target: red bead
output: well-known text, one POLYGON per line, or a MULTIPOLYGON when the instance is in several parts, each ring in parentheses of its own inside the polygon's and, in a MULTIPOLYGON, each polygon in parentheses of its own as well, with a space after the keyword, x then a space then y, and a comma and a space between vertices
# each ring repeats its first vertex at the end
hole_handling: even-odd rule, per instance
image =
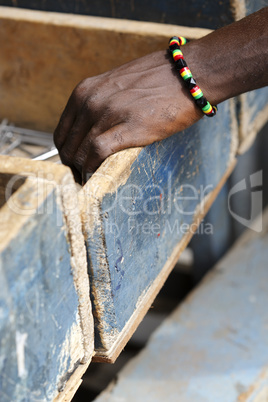
POLYGON ((179 59, 182 59, 183 57, 184 56, 180 54, 178 55, 173 56, 175 62, 176 61, 179 59))
POLYGON ((191 89, 190 90, 191 93, 193 93, 200 89, 198 85, 195 86, 191 89))
POLYGON ((182 68, 179 72, 181 73, 185 71, 188 71, 189 70, 188 67, 186 67, 182 68))

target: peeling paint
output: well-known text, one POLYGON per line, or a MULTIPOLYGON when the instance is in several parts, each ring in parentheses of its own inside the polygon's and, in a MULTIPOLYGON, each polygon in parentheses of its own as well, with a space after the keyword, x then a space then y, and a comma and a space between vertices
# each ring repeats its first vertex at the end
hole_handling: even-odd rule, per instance
POLYGON ((28 335, 27 333, 21 333, 18 331, 16 331, 16 347, 17 361, 18 375, 21 379, 27 376, 27 371, 25 367, 25 348, 28 335))

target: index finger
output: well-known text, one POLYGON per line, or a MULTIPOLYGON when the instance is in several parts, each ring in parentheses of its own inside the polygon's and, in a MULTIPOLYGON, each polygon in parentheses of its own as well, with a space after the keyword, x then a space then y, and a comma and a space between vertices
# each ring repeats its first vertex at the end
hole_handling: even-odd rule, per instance
POLYGON ((58 150, 60 150, 64 144, 66 140, 67 136, 71 129, 75 120, 76 114, 76 106, 72 96, 71 96, 68 101, 64 110, 61 116, 58 124, 54 132, 53 137, 55 145, 58 150))

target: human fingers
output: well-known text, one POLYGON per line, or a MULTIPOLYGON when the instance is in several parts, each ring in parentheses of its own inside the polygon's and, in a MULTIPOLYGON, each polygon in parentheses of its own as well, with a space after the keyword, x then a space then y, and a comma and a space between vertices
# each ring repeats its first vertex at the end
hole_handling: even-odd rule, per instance
POLYGON ((68 101, 64 110, 61 116, 58 124, 54 132, 53 137, 54 142, 57 149, 60 150, 65 141, 68 134, 75 120, 76 116, 76 110, 77 110, 74 98, 71 96, 68 101))
POLYGON ((65 140, 59 151, 60 158, 65 165, 72 167, 74 164, 74 158, 78 150, 83 143, 85 138, 91 130, 93 123, 92 119, 87 115, 80 113, 76 118, 73 125, 69 131, 65 140))
POLYGON ((103 133, 98 136, 91 138, 90 146, 87 147, 87 154, 84 160, 82 168, 82 180, 84 184, 90 176, 101 164, 107 157, 115 153, 127 148, 145 145, 146 143, 146 135, 141 131, 133 136, 133 131, 127 123, 122 123, 115 126, 103 133))

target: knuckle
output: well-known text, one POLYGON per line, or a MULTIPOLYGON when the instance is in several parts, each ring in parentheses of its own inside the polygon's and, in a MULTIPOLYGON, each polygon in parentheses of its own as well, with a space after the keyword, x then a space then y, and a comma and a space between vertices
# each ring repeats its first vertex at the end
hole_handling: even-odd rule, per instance
POLYGON ((87 81, 89 79, 85 79, 79 83, 74 89, 72 93, 71 97, 74 101, 76 104, 81 102, 81 100, 83 101, 87 93, 88 88, 87 81))
POLYGON ((79 82, 78 84, 74 89, 72 95, 79 99, 84 99, 90 95, 94 90, 95 86, 94 85, 94 81, 95 77, 88 77, 90 78, 86 78, 79 82))
POLYGON ((120 131, 116 131, 118 132, 115 132, 113 136, 115 143, 116 143, 120 146, 123 145, 124 141, 124 139, 123 135, 120 131))
POLYGON ((81 80, 77 85, 74 90, 75 94, 76 92, 81 93, 82 91, 82 93, 87 89, 89 82, 90 79, 88 78, 84 78, 86 79, 81 80))
POLYGON ((83 114, 87 113, 86 114, 91 110, 93 109, 94 105, 92 101, 91 96, 86 96, 83 101, 81 108, 81 113, 83 114))
POLYGON ((98 160, 99 160, 103 161, 108 155, 109 157, 109 149, 108 149, 106 144, 100 135, 99 137, 95 137, 92 141, 91 145, 94 156, 98 158, 98 160))

